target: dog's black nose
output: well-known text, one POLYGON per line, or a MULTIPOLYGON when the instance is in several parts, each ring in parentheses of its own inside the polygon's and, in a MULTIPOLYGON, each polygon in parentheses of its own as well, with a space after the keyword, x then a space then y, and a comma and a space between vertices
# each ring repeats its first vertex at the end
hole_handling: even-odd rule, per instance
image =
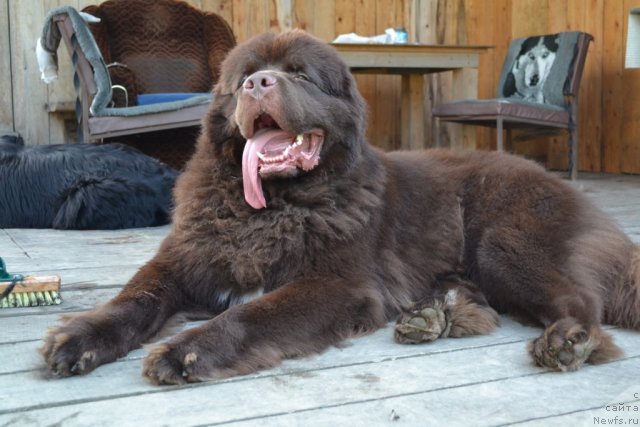
POLYGON ((539 75, 535 74, 530 78, 530 86, 536 86, 539 82, 539 75))
POLYGON ((273 74, 268 72, 261 71, 255 73, 251 75, 244 81, 243 86, 244 91, 248 93, 254 97, 259 97, 264 93, 272 89, 277 84, 277 80, 273 74))

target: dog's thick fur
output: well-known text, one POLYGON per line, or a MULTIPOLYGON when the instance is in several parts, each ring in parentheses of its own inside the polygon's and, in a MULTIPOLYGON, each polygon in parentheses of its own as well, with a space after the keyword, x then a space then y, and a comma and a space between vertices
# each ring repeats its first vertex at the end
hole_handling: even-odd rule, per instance
POLYGON ((114 360, 153 337, 173 314, 181 310, 206 309, 216 316, 197 328, 187 330, 151 350, 144 362, 143 375, 155 383, 183 383, 251 372, 278 364, 282 359, 319 352, 355 334, 373 331, 400 315, 395 334, 398 342, 425 342, 440 337, 489 333, 497 324, 496 311, 528 316, 546 328, 529 348, 536 363, 549 368, 571 371, 585 362, 601 362, 617 356, 620 352, 600 326, 603 321, 640 329, 639 250, 611 221, 569 186, 529 161, 499 153, 438 151, 383 153, 369 146, 364 139, 365 105, 347 68, 332 47, 297 30, 280 35, 264 34, 237 47, 226 59, 197 150, 176 186, 173 228, 154 258, 141 269, 114 300, 91 312, 73 318, 47 334, 42 352, 50 370, 62 376, 88 373, 99 365, 114 360), (259 125, 277 126, 294 134, 320 128, 325 134, 319 164, 309 170, 266 177, 262 181, 266 208, 253 208, 244 200, 242 171, 243 151, 259 125))
POLYGON ((165 224, 169 222, 172 203, 171 194, 177 175, 175 170, 131 148, 118 144, 93 145, 87 144, 65 145, 25 146, 21 138, 13 136, 2 136, 0 142, 0 228, 110 229, 132 228, 165 224))

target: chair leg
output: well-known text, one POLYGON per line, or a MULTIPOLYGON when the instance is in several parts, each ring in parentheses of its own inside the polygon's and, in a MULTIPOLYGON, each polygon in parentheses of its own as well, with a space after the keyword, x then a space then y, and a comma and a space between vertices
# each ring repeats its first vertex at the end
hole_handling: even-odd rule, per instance
POLYGON ((500 116, 497 119, 497 151, 501 152, 504 151, 503 140, 503 120, 500 116))
POLYGON ((571 180, 573 181, 577 180, 578 164, 578 136, 577 132, 578 114, 577 108, 578 102, 578 98, 576 95, 570 104, 570 118, 568 127, 569 133, 569 175, 571 180))
POLYGON ((569 175, 571 180, 573 181, 577 180, 578 160, 578 153, 577 132, 574 126, 573 129, 569 129, 569 175))
POLYGON ((506 151, 511 153, 513 152, 512 137, 512 130, 513 129, 510 128, 506 129, 506 151))
POLYGON ((438 117, 432 116, 432 143, 434 147, 441 148, 440 131, 439 127, 440 125, 440 121, 438 117))

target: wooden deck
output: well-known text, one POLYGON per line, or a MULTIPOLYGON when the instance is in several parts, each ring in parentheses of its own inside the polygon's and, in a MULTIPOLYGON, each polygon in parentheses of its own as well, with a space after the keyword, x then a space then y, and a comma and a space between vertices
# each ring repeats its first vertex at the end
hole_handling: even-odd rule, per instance
MULTIPOLYGON (((457 425, 492 426, 516 424, 561 426, 611 424, 640 425, 640 332, 609 328, 626 354, 619 360, 600 366, 587 366, 575 373, 546 372, 533 366, 525 350, 527 342, 539 334, 541 329, 523 326, 503 316, 502 327, 489 336, 441 340, 427 345, 403 346, 393 343, 391 326, 372 335, 351 340, 346 345, 307 359, 288 361, 278 368, 243 377, 178 387, 152 387, 140 375, 143 350, 136 350, 123 359, 99 368, 89 376, 64 379, 45 379, 41 373, 41 360, 37 350, 47 328, 53 325, 60 314, 84 311, 114 296, 135 270, 151 257, 169 227, 143 229, 91 232, 12 229, 0 230, 0 256, 5 258, 9 272, 61 274, 63 281, 62 306, 0 310, 0 426, 163 426, 231 425, 236 426, 368 426, 387 425, 418 426, 457 425)), ((635 241, 640 243, 640 176, 581 175, 578 187, 614 216, 635 241)))

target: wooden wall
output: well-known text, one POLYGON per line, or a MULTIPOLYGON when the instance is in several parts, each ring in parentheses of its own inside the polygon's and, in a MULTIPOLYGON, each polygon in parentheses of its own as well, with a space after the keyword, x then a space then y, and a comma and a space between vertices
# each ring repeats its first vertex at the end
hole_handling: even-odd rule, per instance
MULTIPOLYGON (((482 57, 478 75, 478 97, 493 97, 509 40, 514 37, 568 30, 579 30, 591 33, 596 38, 590 49, 580 94, 580 170, 640 173, 640 70, 623 69, 628 9, 640 6, 639 0, 189 0, 195 6, 221 14, 231 24, 239 42, 259 33, 300 27, 329 42, 341 33, 356 32, 363 35, 381 34, 388 27, 405 26, 410 32, 410 41, 425 43, 463 43, 496 46, 493 50, 482 57)), ((73 98, 68 57, 62 47, 60 51, 61 78, 52 85, 46 86, 40 81, 34 54, 35 43, 46 11, 60 4, 70 4, 80 8, 97 1, 77 0, 0 0, 0 131, 17 131, 31 143, 42 144, 68 142, 73 114, 50 111, 66 107, 73 98)), ((369 104, 369 139, 386 150, 399 147, 400 79, 396 76, 356 76, 360 89, 369 104)), ((556 169, 567 168, 566 138, 565 134, 516 143, 516 151, 546 162, 549 167, 556 169)), ((426 108, 427 135, 431 135, 429 110, 433 104, 456 98, 456 88, 451 85, 451 72, 428 76, 424 97, 426 108)), ((480 128, 476 133, 476 146, 481 149, 495 148, 495 131, 480 128)), ((445 137, 455 141, 461 134, 458 124, 445 127, 445 137)))

